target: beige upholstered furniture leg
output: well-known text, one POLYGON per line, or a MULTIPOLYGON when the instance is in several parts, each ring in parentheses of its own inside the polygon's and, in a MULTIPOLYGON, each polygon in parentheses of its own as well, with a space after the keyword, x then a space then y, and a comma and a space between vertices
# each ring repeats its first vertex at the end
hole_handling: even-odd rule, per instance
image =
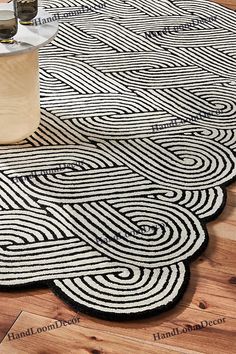
POLYGON ((30 136, 38 127, 40 120, 39 84, 38 55, 38 51, 36 50, 31 52, 17 55, 12 55, 0 57, 0 144, 6 144, 15 143, 30 136))

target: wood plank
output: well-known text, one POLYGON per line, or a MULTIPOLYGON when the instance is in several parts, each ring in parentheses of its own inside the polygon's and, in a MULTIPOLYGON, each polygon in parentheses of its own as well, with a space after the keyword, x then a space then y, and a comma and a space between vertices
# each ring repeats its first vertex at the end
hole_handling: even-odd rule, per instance
MULTIPOLYGON (((212 314, 204 310, 200 311, 189 308, 177 306, 175 309, 171 310, 164 314, 144 320, 136 321, 125 323, 107 323, 104 321, 99 320, 99 329, 105 330, 131 338, 137 338, 152 342, 154 341, 154 333, 158 339, 157 333, 161 334, 174 331, 172 329, 177 327, 180 330, 189 326, 194 326, 201 323, 203 321, 213 321, 224 317, 226 321, 215 326, 208 326, 203 329, 190 332, 155 341, 154 343, 171 345, 174 350, 180 351, 183 353, 187 350, 193 350, 194 352, 209 353, 214 353, 208 351, 209 348, 222 354, 227 354, 236 352, 236 344, 234 340, 235 334, 236 319, 228 317, 212 314)), ((98 327, 90 317, 84 315, 81 319, 81 324, 87 327, 96 329, 98 327)))
MULTIPOLYGON (((234 183, 230 184, 227 188, 227 191, 236 193, 236 183, 234 183)), ((236 4, 236 1, 235 2, 236 4)))
MULTIPOLYGON (((196 261, 192 263, 191 268, 197 266, 208 271, 211 269, 216 269, 221 272, 225 272, 231 274, 236 274, 236 258, 235 253, 236 245, 236 241, 229 240, 216 236, 210 235, 210 238, 208 247, 205 251, 196 261)), ((228 226, 225 231, 231 231, 228 226)))
POLYGON ((213 2, 220 4, 233 10, 236 10, 236 4, 235 0, 210 0, 213 2))
POLYGON ((198 310, 203 310, 203 312, 208 312, 212 314, 223 316, 228 316, 236 318, 236 278, 234 275, 220 272, 217 270, 212 270, 208 272, 203 268, 192 267, 191 272, 191 277, 189 287, 182 300, 180 303, 181 306, 188 307, 198 310), (224 305, 223 307, 220 299, 224 299, 224 305))
POLYGON ((50 290, 46 289, 39 289, 35 290, 29 290, 9 292, 0 292, 0 342, 12 324, 21 311, 29 311, 47 317, 56 318, 54 319, 70 318, 74 316, 75 312, 61 300, 53 294, 50 290))
POLYGON ((236 206, 236 191, 232 191, 228 193, 227 198, 227 205, 228 205, 235 208, 236 206))
POLYGON ((53 321, 49 318, 44 317, 25 312, 22 312, 0 345, 0 350, 1 354, 15 353, 20 354, 26 353, 27 347, 27 354, 46 353, 54 354, 65 353, 65 348, 67 348, 66 353, 77 354, 90 353, 94 354, 111 353, 115 354, 126 353, 132 354, 143 353, 156 354, 158 349, 158 353, 165 353, 176 354, 181 352, 172 350, 168 345, 165 349, 153 342, 148 343, 135 339, 130 339, 95 329, 84 328, 80 323, 63 325, 59 322, 53 321), (42 329, 44 326, 44 332, 37 333, 37 331, 42 329), (30 336, 31 328, 34 334, 30 336))

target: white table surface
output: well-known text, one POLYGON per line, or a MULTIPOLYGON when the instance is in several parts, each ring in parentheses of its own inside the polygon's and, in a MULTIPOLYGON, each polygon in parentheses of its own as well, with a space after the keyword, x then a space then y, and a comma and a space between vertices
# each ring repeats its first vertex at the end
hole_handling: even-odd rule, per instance
MULTIPOLYGON (((35 50, 45 45, 50 42, 56 36, 58 29, 58 23, 57 21, 51 22, 41 25, 34 25, 30 26, 22 25, 18 22, 18 31, 14 38, 17 42, 13 44, 4 44, 0 43, 0 57, 4 56, 15 55, 35 50)), ((34 19, 41 18, 46 18, 53 16, 41 8, 39 8, 37 17, 34 19)), ((7 3, 3 8, 0 3, 0 10, 6 9, 7 3)))

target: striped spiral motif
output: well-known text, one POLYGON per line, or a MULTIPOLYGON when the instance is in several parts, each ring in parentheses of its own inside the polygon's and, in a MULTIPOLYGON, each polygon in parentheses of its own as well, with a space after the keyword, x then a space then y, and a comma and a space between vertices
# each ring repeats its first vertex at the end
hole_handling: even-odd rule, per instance
POLYGON ((69 294, 70 298, 78 302, 83 306, 88 306, 88 303, 101 317, 104 310, 109 312, 116 308, 116 313, 115 318, 129 309, 130 314, 137 314, 142 307, 143 312, 149 313, 158 308, 164 307, 172 300, 173 296, 177 296, 178 292, 183 284, 186 273, 185 267, 183 263, 178 263, 172 266, 155 269, 137 268, 126 268, 120 272, 92 277, 86 276, 72 279, 56 280, 54 283, 59 291, 69 294))
POLYGON ((232 11, 207 1, 143 0, 89 0, 85 3, 81 0, 42 0, 43 5, 51 15, 60 13, 60 17, 85 5, 93 7, 103 2, 105 6, 60 20, 58 37, 40 51, 41 123, 35 134, 14 146, 0 146, 0 290, 44 283, 75 309, 109 320, 128 320, 157 314, 174 306, 184 293, 190 276, 189 263, 205 249, 208 239, 205 223, 218 215, 224 207, 225 199, 224 187, 235 179, 236 125, 236 45, 236 18, 232 11), (200 21, 194 26, 176 31, 165 31, 165 26, 170 28, 213 16, 215 21, 200 21), (147 36, 148 32, 160 32, 164 30, 161 35, 147 36))

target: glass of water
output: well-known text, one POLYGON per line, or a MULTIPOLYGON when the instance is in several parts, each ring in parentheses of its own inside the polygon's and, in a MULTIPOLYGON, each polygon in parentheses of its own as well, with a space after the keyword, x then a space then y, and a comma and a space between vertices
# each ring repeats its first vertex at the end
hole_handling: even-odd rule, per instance
POLYGON ((0 3, 0 43, 13 44, 15 41, 13 37, 16 35, 18 27, 17 17, 16 12, 15 4, 15 0, 14 0, 9 3, 5 4, 0 3))
POLYGON ((15 0, 16 2, 17 17, 19 18, 20 22, 20 24, 25 25, 31 25, 33 24, 32 20, 37 16, 38 10, 38 0, 15 0))

